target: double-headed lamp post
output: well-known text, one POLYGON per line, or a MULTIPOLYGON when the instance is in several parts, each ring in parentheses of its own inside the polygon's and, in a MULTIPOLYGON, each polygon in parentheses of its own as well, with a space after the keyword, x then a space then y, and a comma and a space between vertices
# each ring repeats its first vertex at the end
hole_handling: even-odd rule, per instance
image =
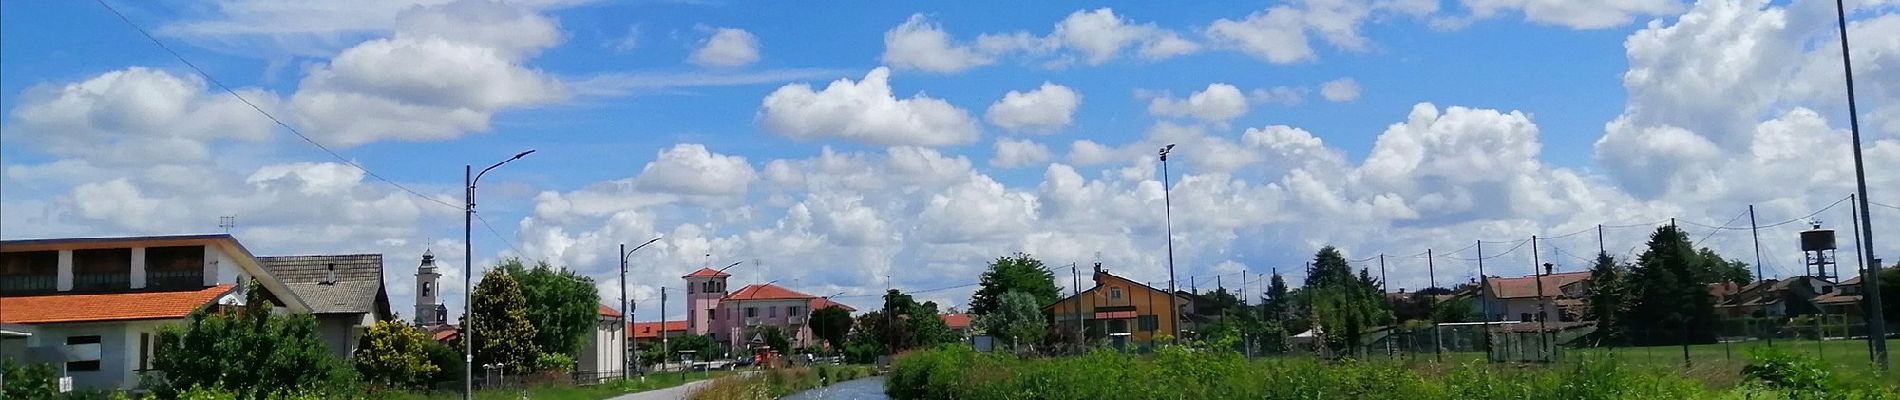
POLYGON ((531 149, 517 154, 510 158, 494 164, 471 176, 472 166, 465 164, 465 223, 464 248, 465 252, 464 263, 464 313, 462 335, 465 359, 464 378, 465 389, 463 399, 472 399, 473 384, 472 373, 474 369, 472 340, 474 336, 473 323, 475 318, 472 312, 472 277, 473 273, 472 244, 472 220, 475 213, 475 204, 476 184, 482 176, 491 170, 509 162, 520 159, 536 151, 531 149))
MULTIPOLYGON (((628 268, 628 260, 631 254, 646 246, 661 240, 661 237, 656 237, 635 247, 631 250, 627 250, 624 243, 620 244, 619 252, 620 256, 619 263, 620 278, 619 282, 621 310, 623 317, 623 336, 627 336, 622 347, 622 378, 626 377, 629 365, 638 365, 630 360, 629 355, 637 356, 637 343, 632 339, 634 315, 627 298, 626 287, 626 276, 628 268)), ((662 320, 662 329, 664 325, 662 320)))
POLYGON ((1181 334, 1178 298, 1176 294, 1176 282, 1174 262, 1171 216, 1171 182, 1167 164, 1168 156, 1176 144, 1168 144, 1158 151, 1159 159, 1163 167, 1164 191, 1164 218, 1166 222, 1167 248, 1167 253, 1169 276, 1170 314, 1173 320, 1170 325, 1173 337, 1177 341, 1182 340, 1181 334))

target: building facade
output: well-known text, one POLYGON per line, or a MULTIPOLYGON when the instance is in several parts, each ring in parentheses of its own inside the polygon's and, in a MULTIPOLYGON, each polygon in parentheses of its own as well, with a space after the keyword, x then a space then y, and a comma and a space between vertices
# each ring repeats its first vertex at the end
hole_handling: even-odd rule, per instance
POLYGON ((394 318, 383 280, 383 256, 379 254, 352 254, 348 255, 322 255, 258 257, 259 263, 273 276, 282 281, 298 296, 308 303, 316 320, 319 336, 335 357, 344 358, 352 356, 363 334, 377 322, 394 318))
POLYGON ((1172 335, 1183 309, 1190 306, 1188 301, 1177 296, 1172 296, 1165 290, 1156 288, 1110 273, 1098 263, 1092 275, 1094 286, 1043 307, 1043 311, 1061 332, 1080 332, 1090 340, 1107 340, 1113 345, 1152 344, 1159 336, 1172 335))
POLYGON ((589 336, 586 347, 573 356, 577 364, 576 373, 583 379, 592 379, 597 382, 607 379, 625 376, 627 365, 622 352, 627 345, 626 323, 621 313, 608 306, 603 305, 598 307, 597 318, 595 328, 589 336))
POLYGON ((141 377, 152 371, 158 328, 170 324, 182 324, 193 311, 206 306, 268 306, 281 313, 309 313, 312 308, 283 283, 268 273, 254 256, 229 234, 16 240, 0 241, 0 328, 0 356, 16 362, 57 364, 79 389, 136 389, 141 377), (264 289, 274 305, 244 305, 252 281, 264 289))
POLYGON ((1480 310, 1489 311, 1485 321, 1536 321, 1544 317, 1548 321, 1568 321, 1575 320, 1587 303, 1583 302, 1588 296, 1588 272, 1568 272, 1519 277, 1488 277, 1481 283, 1480 310))
POLYGON ((684 276, 688 291, 687 334, 708 335, 728 349, 744 349, 761 340, 761 330, 767 327, 778 328, 788 335, 794 347, 818 346, 822 342, 808 327, 810 314, 814 310, 834 306, 842 307, 850 312, 854 309, 826 298, 802 293, 769 283, 748 285, 734 292, 726 292, 728 274, 707 267, 684 276))

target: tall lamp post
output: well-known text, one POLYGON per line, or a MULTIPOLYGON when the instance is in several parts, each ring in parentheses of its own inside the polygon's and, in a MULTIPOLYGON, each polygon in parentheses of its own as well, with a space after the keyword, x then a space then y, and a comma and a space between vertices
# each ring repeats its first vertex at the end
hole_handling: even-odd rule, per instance
MULTIPOLYGON (((1839 27, 1851 134, 1853 142, 1852 151, 1856 175, 1859 206, 1858 215, 1862 229, 1861 250, 1864 260, 1873 260, 1873 227, 1868 209, 1869 201, 1862 152, 1848 38, 1843 0, 1836 0, 1837 16, 1839 27)), ((1868 309, 1867 317, 1868 337, 1875 362, 1884 370, 1890 368, 1887 354, 1884 315, 1878 276, 1881 267, 1877 262, 1866 265, 1862 276, 1862 291, 1865 295, 1868 309)))
MULTIPOLYGON (((627 250, 624 243, 620 244, 619 253, 620 280, 619 282, 621 310, 623 317, 624 333, 631 335, 632 322, 636 320, 630 308, 626 292, 626 276, 628 268, 628 260, 631 254, 646 246, 661 240, 659 236, 635 247, 631 250, 627 250)), ((637 342, 626 338, 621 351, 623 368, 621 377, 625 379, 628 366, 638 364, 630 360, 629 355, 637 356, 637 342)), ((662 317, 662 328, 664 328, 664 322, 662 317)))
POLYGON ((1181 316, 1179 315, 1180 309, 1176 292, 1176 278, 1174 265, 1171 214, 1171 182, 1167 164, 1168 156, 1176 144, 1169 144, 1158 150, 1158 155, 1163 167, 1164 191, 1164 218, 1166 222, 1167 250, 1169 277, 1170 314, 1173 320, 1170 325, 1173 337, 1177 341, 1182 340, 1180 325, 1181 316))
POLYGON ((517 154, 510 158, 494 164, 471 176, 472 166, 465 164, 465 189, 464 284, 465 305, 462 337, 465 359, 464 378, 465 390, 463 394, 465 400, 472 399, 473 382, 471 373, 474 369, 472 339, 474 335, 473 324, 475 318, 472 312, 472 277, 473 273, 472 246, 472 220, 475 213, 475 204, 476 184, 480 178, 488 172, 506 163, 522 158, 536 151, 531 149, 517 154))

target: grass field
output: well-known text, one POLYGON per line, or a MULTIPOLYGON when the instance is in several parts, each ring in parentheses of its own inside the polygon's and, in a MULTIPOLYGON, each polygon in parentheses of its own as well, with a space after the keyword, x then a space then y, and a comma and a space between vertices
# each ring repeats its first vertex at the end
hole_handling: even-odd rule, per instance
MULTIPOLYGON (((1777 340, 1772 345, 1788 352, 1814 358, 1847 373, 1872 373, 1879 370, 1870 362, 1866 340, 1777 340)), ((1688 364, 1685 374, 1711 376, 1737 376, 1742 367, 1748 364, 1748 350, 1771 345, 1766 341, 1742 342, 1695 345, 1688 346, 1688 364)), ((1684 368, 1683 348, 1679 346, 1648 346, 1638 347, 1563 349, 1557 362, 1563 363, 1591 357, 1607 357, 1631 365, 1667 368, 1684 368)), ((1447 363, 1461 363, 1485 360, 1484 352, 1446 352, 1444 358, 1447 363)), ((1435 361, 1434 353, 1371 354, 1368 358, 1393 358, 1426 362, 1435 361)), ((1900 339, 1891 339, 1887 341, 1889 364, 1900 370, 1900 357, 1893 353, 1900 350, 1900 339)), ((1890 370, 1885 374, 1888 381, 1900 383, 1900 371, 1890 370)))

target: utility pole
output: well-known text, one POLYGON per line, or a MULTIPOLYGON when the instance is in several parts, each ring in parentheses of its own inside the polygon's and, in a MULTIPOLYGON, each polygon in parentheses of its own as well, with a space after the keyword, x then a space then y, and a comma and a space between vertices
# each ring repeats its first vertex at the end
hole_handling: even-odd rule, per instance
POLYGON ((1387 278, 1385 260, 1385 256, 1382 252, 1379 256, 1379 263, 1381 274, 1379 287, 1381 291, 1381 296, 1384 296, 1389 290, 1387 283, 1387 278))
MULTIPOLYGON (((1851 133, 1853 141, 1852 152, 1855 164, 1858 200, 1858 219, 1868 232, 1862 237, 1861 252, 1867 260, 1873 259, 1873 228, 1868 208, 1867 187, 1859 126, 1845 11, 1843 0, 1836 0, 1837 20, 1840 31, 1843 65, 1851 133)), ((1868 337, 1873 349, 1873 356, 1883 371, 1889 368, 1885 335, 1886 331, 1878 276, 1881 266, 1872 264, 1865 266, 1866 275, 1862 278, 1862 290, 1868 303, 1867 324, 1869 332, 1868 337)))
POLYGON ((1487 355, 1487 359, 1491 359, 1490 338, 1489 326, 1491 321, 1492 315, 1490 311, 1490 302, 1487 298, 1486 294, 1490 292, 1488 281, 1488 276, 1484 271, 1484 254, 1482 246, 1483 240, 1477 240, 1475 245, 1477 253, 1476 259, 1479 276, 1479 291, 1478 295, 1483 315, 1481 317, 1481 334, 1484 339, 1482 343, 1487 355))
MULTIPOLYGON (((627 250, 623 242, 619 247, 620 263, 620 280, 618 284, 620 291, 621 310, 623 314, 624 329, 629 333, 632 327, 632 322, 636 320, 635 315, 632 311, 626 291, 627 274, 630 255, 644 247, 662 239, 657 237, 637 246, 632 250, 627 250)), ((637 356, 637 342, 632 340, 626 340, 622 349, 622 360, 623 367, 635 364, 629 364, 629 355, 637 356)), ((662 314, 661 322, 662 332, 664 329, 664 317, 662 314)), ((621 377, 627 376, 624 369, 621 377)))
POLYGON ((1079 296, 1079 272, 1075 263, 1070 264, 1072 275, 1072 297, 1075 302, 1071 305, 1075 319, 1075 327, 1077 328, 1075 334, 1075 342, 1078 352, 1083 341, 1082 324, 1082 311, 1080 305, 1082 300, 1079 296))
POLYGON ((464 248, 465 252, 464 263, 464 294, 465 300, 462 333, 465 360, 464 373, 464 400, 471 400, 473 388, 472 372, 475 367, 473 361, 472 340, 475 334, 473 324, 475 317, 472 312, 472 278, 474 261, 472 255, 472 220, 475 214, 475 206, 476 184, 482 176, 491 170, 509 162, 520 159, 536 150, 526 150, 508 159, 494 164, 471 176, 472 165, 465 164, 464 248))
MULTIPOLYGON (((665 313, 667 309, 666 305, 667 299, 667 291, 668 287, 662 286, 661 291, 661 299, 659 325, 659 330, 658 335, 661 339, 662 343, 662 368, 664 364, 670 357, 670 344, 665 323, 666 319, 665 313)), ((687 318, 691 317, 690 313, 687 318)))
MULTIPOLYGON (((1435 358, 1437 362, 1442 363, 1443 359, 1442 338, 1440 327, 1435 314, 1434 310, 1427 308, 1428 318, 1432 323, 1435 358)), ((1428 277, 1431 287, 1437 288, 1435 277, 1435 261, 1433 255, 1433 250, 1428 248, 1428 277)), ((1427 297, 1435 300, 1429 303, 1435 308, 1437 304, 1435 297, 1427 297)), ((1428 294, 1426 296, 1436 296, 1428 294)))
MULTIPOLYGON (((1544 287, 1545 271, 1551 270, 1551 264, 1541 262, 1541 256, 1538 246, 1538 237, 1533 235, 1530 240, 1533 247, 1533 258, 1534 276, 1539 304, 1539 311, 1536 315, 1539 324, 1540 352, 1548 358, 1549 342, 1546 337, 1548 329, 1547 320, 1551 311, 1544 287), (1540 264, 1544 268, 1541 270, 1537 269, 1540 264)), ((1548 359, 1544 361, 1552 361, 1548 359)))
POLYGON ((1605 248, 1604 233, 1603 224, 1597 224, 1597 233, 1599 245, 1599 254, 1608 254, 1605 248))

